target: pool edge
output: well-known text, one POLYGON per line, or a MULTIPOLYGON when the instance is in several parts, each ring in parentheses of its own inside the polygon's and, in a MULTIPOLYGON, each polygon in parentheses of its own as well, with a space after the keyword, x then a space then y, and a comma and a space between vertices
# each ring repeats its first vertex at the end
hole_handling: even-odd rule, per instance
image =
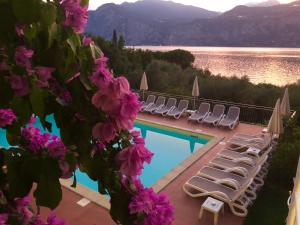
MULTIPOLYGON (((163 125, 156 123, 152 121, 141 119, 136 119, 139 121, 154 124, 161 127, 170 127, 170 128, 182 131, 186 131, 197 134, 203 137, 203 136, 210 137, 209 142, 199 149, 193 154, 186 159, 161 178, 153 185, 151 186, 156 193, 160 192, 170 184, 174 180, 203 156, 226 137, 221 136, 217 136, 203 132, 204 131, 198 132, 193 130, 175 126, 163 125)), ((102 195, 95 191, 89 188, 78 183, 77 184, 76 188, 71 187, 73 180, 69 179, 65 180, 61 179, 60 181, 62 186, 75 193, 108 210, 110 209, 110 205, 109 200, 102 195)))
POLYGON ((66 179, 68 180, 62 179, 60 179, 60 182, 62 186, 71 191, 74 192, 79 195, 102 207, 109 210, 110 209, 110 205, 109 200, 102 195, 95 191, 79 183, 77 183, 76 188, 71 187, 72 183, 73 185, 73 180, 71 179, 66 179))

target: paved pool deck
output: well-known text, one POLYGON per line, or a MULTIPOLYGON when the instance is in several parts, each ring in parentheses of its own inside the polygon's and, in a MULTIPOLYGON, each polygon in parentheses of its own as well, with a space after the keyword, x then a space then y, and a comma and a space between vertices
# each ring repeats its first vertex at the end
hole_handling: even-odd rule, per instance
MULTIPOLYGON (((178 120, 145 114, 139 114, 138 119, 149 121, 160 124, 190 130, 197 132, 209 134, 218 137, 218 143, 190 166, 182 172, 164 188, 160 191, 167 194, 171 202, 175 209, 175 220, 173 225, 213 225, 213 214, 205 212, 201 220, 198 220, 198 215, 201 205, 206 198, 192 198, 185 194, 182 189, 182 185, 186 182, 188 178, 192 176, 212 159, 224 148, 226 141, 236 133, 241 133, 256 134, 262 131, 263 127, 255 125, 240 123, 238 127, 234 130, 223 129, 190 122, 185 118, 178 120)), ((92 202, 83 207, 78 205, 77 202, 83 197, 63 187, 63 199, 60 205, 56 210, 57 214, 66 220, 69 225, 113 225, 115 224, 111 219, 108 210, 92 202)), ((226 206, 224 215, 220 214, 219 223, 221 225, 243 225, 243 218, 235 216, 231 213, 228 207, 226 206)), ((49 211, 45 209, 42 209, 42 215, 46 215, 49 211)))

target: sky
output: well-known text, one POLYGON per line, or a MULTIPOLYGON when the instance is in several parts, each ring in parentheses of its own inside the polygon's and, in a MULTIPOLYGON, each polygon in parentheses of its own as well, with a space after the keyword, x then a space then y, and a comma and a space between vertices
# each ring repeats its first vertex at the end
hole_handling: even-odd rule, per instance
MULTIPOLYGON (((245 4, 253 2, 253 3, 265 1, 266 0, 173 0, 174 2, 181 3, 187 5, 191 5, 203 8, 210 10, 222 12, 229 10, 238 5, 245 4)), ((112 2, 118 4, 125 2, 124 0, 90 0, 90 2, 89 9, 93 10, 97 8, 103 4, 112 2)), ((286 3, 294 1, 295 0, 278 0, 282 3, 286 3)), ((134 2, 137 0, 127 0, 127 2, 134 2)))

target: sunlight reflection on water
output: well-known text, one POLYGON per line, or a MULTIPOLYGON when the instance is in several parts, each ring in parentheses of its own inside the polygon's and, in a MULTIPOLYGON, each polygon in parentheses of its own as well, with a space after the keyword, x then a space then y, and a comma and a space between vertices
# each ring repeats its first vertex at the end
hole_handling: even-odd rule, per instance
POLYGON ((191 52, 196 56, 195 65, 199 68, 208 69, 215 75, 219 74, 223 76, 238 76, 236 77, 248 76, 251 82, 256 83, 269 83, 282 86, 288 84, 297 82, 300 78, 300 48, 240 48, 218 47, 189 47, 167 46, 148 46, 136 47, 134 48, 140 48, 158 51, 163 51, 172 50, 180 48, 191 52))

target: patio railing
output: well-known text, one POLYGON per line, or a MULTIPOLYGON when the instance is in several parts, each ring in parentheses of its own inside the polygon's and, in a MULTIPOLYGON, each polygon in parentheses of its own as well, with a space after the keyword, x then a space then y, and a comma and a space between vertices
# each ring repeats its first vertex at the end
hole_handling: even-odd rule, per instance
POLYGON ((183 99, 189 101, 189 110, 193 110, 197 109, 202 102, 206 102, 211 104, 211 110, 214 105, 219 104, 225 105, 227 110, 231 106, 236 106, 240 108, 241 109, 240 116, 240 121, 242 122, 256 124, 262 124, 266 125, 268 122, 271 116, 273 111, 272 107, 259 106, 247 104, 232 102, 216 100, 211 99, 199 98, 195 98, 191 96, 176 95, 165 93, 148 91, 144 91, 134 90, 135 92, 139 94, 141 99, 144 100, 146 99, 148 95, 163 96, 167 98, 176 98, 178 101, 183 99))

